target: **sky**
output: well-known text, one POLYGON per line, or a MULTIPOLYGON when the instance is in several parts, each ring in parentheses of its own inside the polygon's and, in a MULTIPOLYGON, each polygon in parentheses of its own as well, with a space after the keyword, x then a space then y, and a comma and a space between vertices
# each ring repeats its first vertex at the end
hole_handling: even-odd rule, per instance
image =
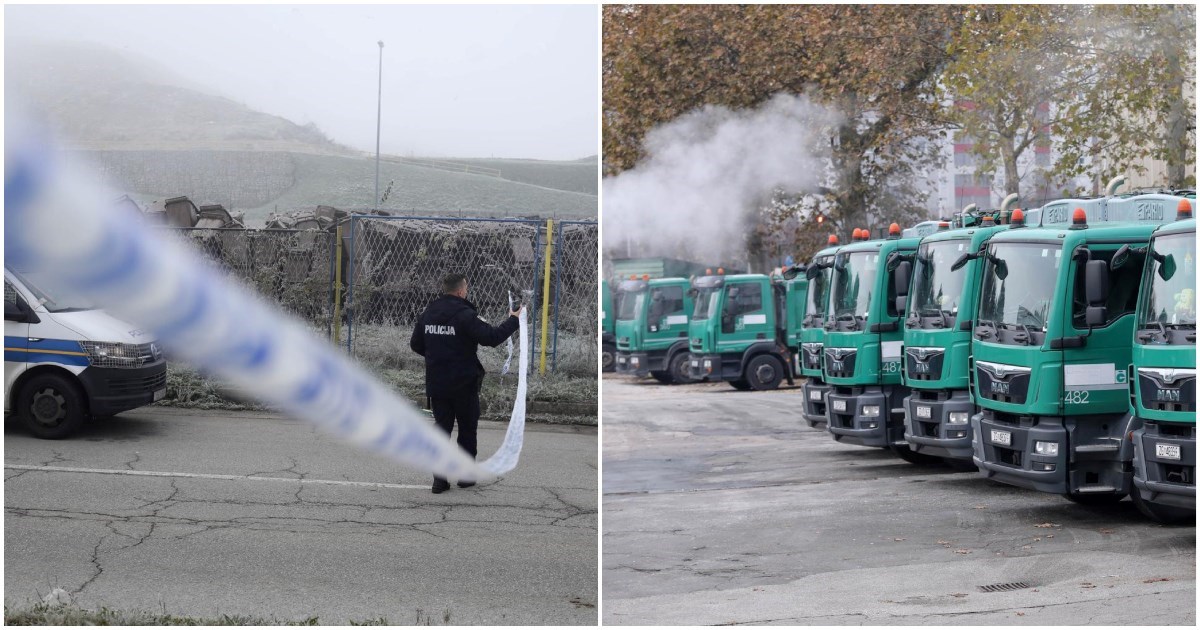
POLYGON ((595 5, 548 6, 301 5, 47 6, 4 6, 5 40, 80 41, 102 44, 152 60, 197 87, 301 124, 314 123, 336 142, 364 151, 375 151, 380 42, 384 40, 381 143, 383 153, 441 157, 507 157, 570 160, 597 154, 599 141, 599 13, 595 5))

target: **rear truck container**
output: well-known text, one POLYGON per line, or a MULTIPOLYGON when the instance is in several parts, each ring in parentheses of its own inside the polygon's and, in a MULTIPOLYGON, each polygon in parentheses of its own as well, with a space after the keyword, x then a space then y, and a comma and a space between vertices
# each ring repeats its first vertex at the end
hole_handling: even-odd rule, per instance
POLYGON ((1131 363, 1141 266, 1128 264, 1110 268, 1115 255, 1124 247, 1144 249, 1158 225, 1173 221, 1181 196, 1170 193, 1111 197, 1117 179, 1108 187, 1110 197, 1088 200, 1064 200, 1043 205, 1039 226, 1027 228, 1016 210, 1009 230, 993 235, 984 250, 979 313, 973 330, 971 367, 972 393, 981 411, 972 417, 973 460, 984 477, 1012 485, 1058 494, 1080 503, 1114 502, 1123 498, 1131 490, 1133 443, 1128 437, 1142 422, 1130 412, 1127 366, 1131 363))
POLYGON ((117 319, 83 301, 60 295, 51 295, 41 288, 37 273, 14 270, 5 266, 5 412, 14 414, 36 438, 63 439, 79 430, 88 419, 110 416, 160 400, 166 394, 166 362, 154 338, 132 325, 117 319))
POLYGON ((967 210, 957 219, 966 227, 936 233, 922 239, 916 253, 892 260, 912 260, 913 270, 904 325, 904 353, 901 368, 902 383, 911 391, 903 400, 906 427, 905 438, 914 452, 939 457, 958 468, 973 469, 970 417, 977 412, 969 389, 968 368, 972 326, 976 316, 982 265, 978 253, 992 235, 1008 228, 994 222, 1017 199, 1012 194, 997 212, 977 214, 967 210))
POLYGON ((799 324, 805 304, 808 284, 803 267, 795 266, 780 274, 766 275, 757 274, 721 275, 708 275, 695 278, 692 283, 695 307, 689 327, 690 351, 689 375, 693 380, 724 381, 741 390, 769 390, 777 388, 783 379, 794 385, 793 360, 799 341, 799 324))
POLYGON ((805 311, 801 321, 799 350, 796 354, 794 371, 805 378, 802 388, 802 417, 810 427, 823 429, 827 425, 825 395, 830 390, 822 375, 822 362, 825 335, 824 324, 834 257, 839 249, 837 235, 830 235, 829 246, 816 254, 805 272, 808 282, 805 311))
POLYGON ((902 259, 890 266, 887 261, 916 251, 920 237, 902 238, 899 225, 892 224, 887 240, 857 240, 841 248, 835 258, 826 318, 823 376, 832 389, 826 394, 828 430, 837 442, 890 449, 907 461, 922 463, 939 460, 912 452, 904 436, 903 398, 909 394, 900 377, 903 339, 901 326, 912 263, 902 259))
POLYGON ((692 382, 688 374, 689 349, 688 344, 688 321, 693 308, 688 278, 649 279, 648 275, 640 279, 633 278, 624 281, 618 286, 622 307, 616 318, 616 340, 617 348, 616 369, 618 373, 643 377, 648 375, 665 384, 692 382))
MULTIPOLYGON (((1196 219, 1190 218, 1160 227, 1151 238, 1148 250, 1125 260, 1121 253, 1114 257, 1113 266, 1135 265, 1139 257, 1145 259, 1137 310, 1131 363, 1127 376, 1135 425, 1142 425, 1133 431, 1133 473, 1131 497, 1141 512, 1159 522, 1195 522, 1196 408, 1196 219)), ((1190 202, 1181 201, 1177 217, 1191 215, 1190 202)))
POLYGON ((601 358, 603 372, 614 372, 617 349, 616 345, 615 326, 615 313, 614 296, 607 280, 601 280, 601 343, 602 347, 601 358))

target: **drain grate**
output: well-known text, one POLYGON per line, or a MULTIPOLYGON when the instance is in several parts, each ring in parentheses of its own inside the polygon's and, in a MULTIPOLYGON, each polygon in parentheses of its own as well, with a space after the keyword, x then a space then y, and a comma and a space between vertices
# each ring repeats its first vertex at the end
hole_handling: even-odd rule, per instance
POLYGON ((984 592, 1002 592, 1019 590, 1029 588, 1033 585, 1025 582, 1013 582, 1011 583, 1001 583, 978 586, 979 591, 984 592))

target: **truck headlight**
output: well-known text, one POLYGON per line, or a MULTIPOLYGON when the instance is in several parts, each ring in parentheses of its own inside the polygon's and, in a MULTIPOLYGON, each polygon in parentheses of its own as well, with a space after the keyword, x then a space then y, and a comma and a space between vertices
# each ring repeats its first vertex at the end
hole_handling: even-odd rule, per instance
POLYGON ((969 423, 969 412, 950 412, 948 415, 947 424, 956 425, 964 425, 969 423))
POLYGON ((639 358, 637 357, 632 357, 630 360, 631 365, 636 366, 640 365, 639 364, 639 358))
POLYGON ((880 405, 866 405, 862 407, 862 415, 865 417, 878 417, 880 414, 880 405))
POLYGON ((1059 446, 1057 442, 1052 442, 1036 441, 1034 450, 1036 454, 1051 456, 1056 456, 1059 451, 1059 446))
POLYGON ((712 361, 707 359, 703 361, 703 367, 707 369, 711 369, 712 365, 712 361))

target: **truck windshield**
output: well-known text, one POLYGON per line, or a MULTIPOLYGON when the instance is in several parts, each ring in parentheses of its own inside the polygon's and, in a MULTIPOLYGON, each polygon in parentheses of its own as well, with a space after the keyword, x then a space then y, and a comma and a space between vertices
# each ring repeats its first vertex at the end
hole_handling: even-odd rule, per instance
POLYGON ((1196 327, 1196 320, 1196 241, 1195 232, 1165 235, 1155 238, 1151 245, 1153 254, 1145 268, 1145 276, 1143 280, 1144 293, 1139 324, 1139 328, 1156 327, 1161 324, 1167 327, 1196 327))
POLYGON ((850 315, 867 318, 872 293, 879 266, 879 254, 875 252, 856 252, 842 255, 838 258, 844 258, 844 266, 840 269, 835 265, 832 283, 832 292, 828 311, 835 318, 850 315))
POLYGON ((716 312, 717 304, 719 300, 722 288, 718 287, 700 288, 695 298, 695 304, 693 318, 699 320, 709 318, 712 313, 716 312))
POLYGON ((52 294, 43 289, 39 272, 18 272, 10 268, 7 270, 14 275, 33 295, 36 300, 49 312, 54 313, 93 310, 97 308, 93 303, 81 297, 64 294, 52 294))
POLYGON ((966 266, 954 272, 950 267, 966 250, 969 242, 965 239, 935 242, 921 245, 916 256, 912 289, 913 310, 920 315, 938 315, 943 312, 950 315, 957 315, 966 275, 966 266))
POLYGON ((617 312, 617 319, 620 321, 629 321, 634 320, 641 311, 645 301, 645 292, 632 292, 622 291, 617 312))
POLYGON ((1018 328, 1029 326, 1044 332, 1055 292, 1055 287, 1062 253, 1060 245, 1035 243, 997 243, 990 247, 985 260, 979 319, 981 323, 986 322, 1018 328))

